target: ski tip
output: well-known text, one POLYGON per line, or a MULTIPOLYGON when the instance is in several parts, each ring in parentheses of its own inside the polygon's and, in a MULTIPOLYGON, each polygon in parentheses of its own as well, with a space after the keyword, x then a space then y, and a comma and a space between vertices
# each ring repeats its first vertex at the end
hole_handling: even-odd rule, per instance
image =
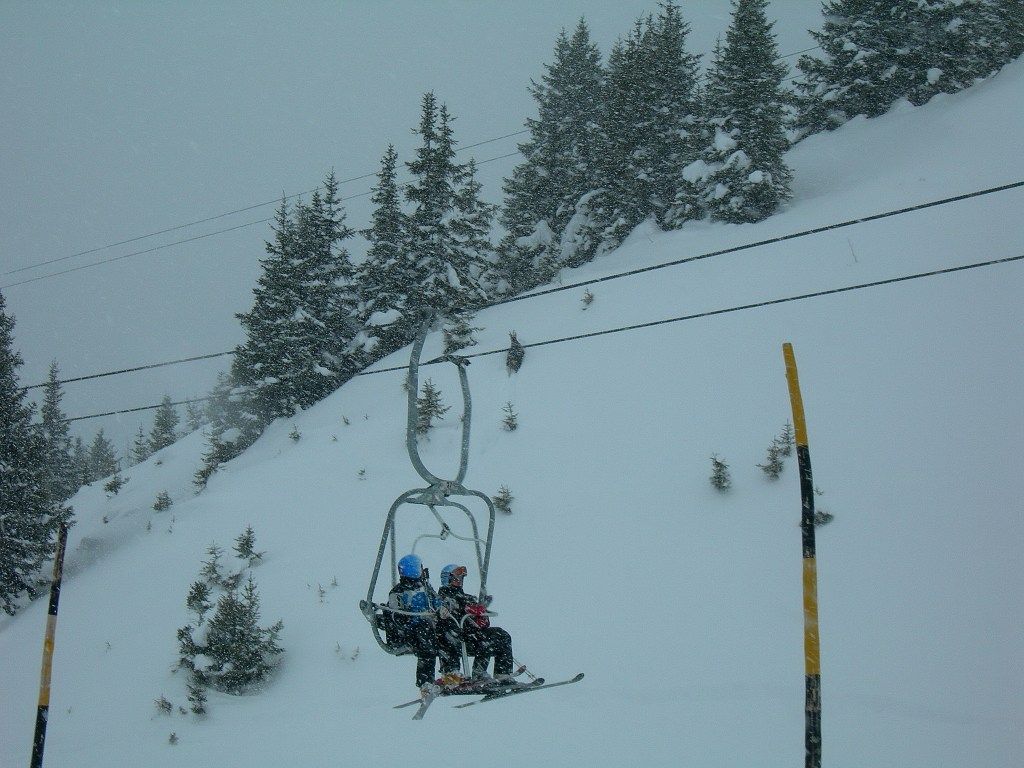
POLYGON ((572 682, 577 682, 581 681, 584 677, 585 676, 583 672, 580 672, 571 679, 572 682))

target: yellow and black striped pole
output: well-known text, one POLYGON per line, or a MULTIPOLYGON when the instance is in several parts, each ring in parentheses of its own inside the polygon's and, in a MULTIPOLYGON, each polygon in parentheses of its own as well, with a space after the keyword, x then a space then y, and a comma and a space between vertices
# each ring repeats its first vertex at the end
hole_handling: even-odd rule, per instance
POLYGON ((821 684, 815 535, 814 514, 814 491, 805 417, 796 364, 792 344, 784 343, 783 351, 793 416, 802 503, 801 525, 803 552, 803 592, 806 693, 805 698, 805 768, 820 768, 822 747, 821 720, 821 684))
POLYGON ((42 768, 43 756, 49 707, 52 661, 56 624, 62 577, 64 556, 67 538, 67 525, 62 523, 59 528, 50 595, 46 633, 44 641, 39 700, 30 768, 42 768))

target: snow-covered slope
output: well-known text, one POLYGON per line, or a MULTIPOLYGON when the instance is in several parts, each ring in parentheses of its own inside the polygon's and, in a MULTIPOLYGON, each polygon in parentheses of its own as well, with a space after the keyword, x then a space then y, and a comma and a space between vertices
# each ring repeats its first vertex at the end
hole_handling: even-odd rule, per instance
MULTIPOLYGON (((1020 262, 528 350, 521 372, 508 377, 501 355, 480 357, 469 368, 474 398, 473 450, 467 484, 493 494, 504 483, 516 497, 513 514, 499 519, 490 583, 501 624, 513 633, 516 656, 547 677, 586 671, 583 684, 458 712, 441 700, 420 724, 390 706, 412 697, 413 661, 385 656, 374 645, 359 611, 387 508, 400 492, 419 484, 404 452, 405 405, 400 372, 361 376, 295 419, 276 423, 252 449, 218 473, 199 497, 188 486, 203 445, 195 434, 126 473, 131 480, 115 499, 89 488, 79 494, 58 631, 47 760, 51 766, 305 765, 589 765, 793 766, 803 759, 803 671, 799 496, 794 460, 773 484, 755 466, 790 414, 780 344, 794 343, 803 386, 816 484, 837 520, 819 532, 825 762, 831 766, 1017 766, 1022 759, 1022 598, 1019 556, 1024 541, 1018 447, 1024 431, 1020 262), (158 714, 154 698, 185 704, 185 681, 172 671, 187 589, 212 541, 227 548, 248 523, 268 555, 255 570, 266 622, 284 619, 282 667, 264 693, 252 697, 211 696, 209 717, 158 714), (735 488, 722 496, 707 484, 712 452, 730 463, 735 488), (506 401, 520 414, 517 432, 500 429, 506 401), (161 514, 150 509, 158 492, 167 489, 175 505, 161 514)), ((579 289, 494 308, 477 316, 479 352, 504 347, 511 329, 527 343, 1024 253, 1019 189, 598 285, 584 311, 579 289)), ((798 184, 790 209, 757 226, 695 225, 670 235, 639 229, 623 248, 563 279, 584 279, 1023 179, 1021 93, 1024 65, 1018 63, 970 91, 807 140, 789 154, 798 184)), ((41 601, 0 624, 0 764, 28 762, 45 608, 41 601)), ((459 431, 455 373, 436 366, 425 371, 456 406, 423 449, 433 471, 454 467, 459 431)), ((423 548, 432 569, 468 556, 456 543, 423 548)))

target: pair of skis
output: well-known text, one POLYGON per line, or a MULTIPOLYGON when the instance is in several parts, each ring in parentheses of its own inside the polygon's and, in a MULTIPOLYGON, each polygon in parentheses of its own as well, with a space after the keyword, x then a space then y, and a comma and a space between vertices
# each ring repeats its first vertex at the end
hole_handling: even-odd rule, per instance
POLYGON ((433 701, 440 696, 463 695, 481 695, 480 699, 456 705, 454 708, 463 708, 520 694, 577 683, 583 679, 585 673, 580 673, 571 678, 559 681, 548 683, 541 677, 526 683, 518 682, 471 681, 449 686, 431 686, 426 689, 421 697, 395 706, 395 710, 420 704, 412 719, 421 720, 433 701))

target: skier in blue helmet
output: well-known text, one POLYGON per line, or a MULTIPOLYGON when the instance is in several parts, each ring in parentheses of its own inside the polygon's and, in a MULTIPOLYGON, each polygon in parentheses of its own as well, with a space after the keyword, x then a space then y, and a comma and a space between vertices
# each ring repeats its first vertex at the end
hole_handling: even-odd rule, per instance
POLYGON ((421 557, 411 553, 398 561, 399 582, 390 590, 388 603, 391 624, 387 639, 398 645, 409 645, 417 656, 416 685, 420 687, 433 681, 438 650, 436 641, 437 623, 436 613, 441 606, 439 598, 429 583, 429 574, 422 564, 421 557))
POLYGON ((438 593, 444 607, 438 627, 438 645, 442 674, 458 671, 462 643, 465 642, 467 654, 474 657, 472 672, 474 678, 485 676, 491 658, 494 658, 494 676, 498 678, 511 676, 514 665, 511 636, 505 629, 491 626, 485 605, 463 590, 463 585, 467 572, 467 567, 456 564, 448 564, 441 571, 441 586, 438 593))

